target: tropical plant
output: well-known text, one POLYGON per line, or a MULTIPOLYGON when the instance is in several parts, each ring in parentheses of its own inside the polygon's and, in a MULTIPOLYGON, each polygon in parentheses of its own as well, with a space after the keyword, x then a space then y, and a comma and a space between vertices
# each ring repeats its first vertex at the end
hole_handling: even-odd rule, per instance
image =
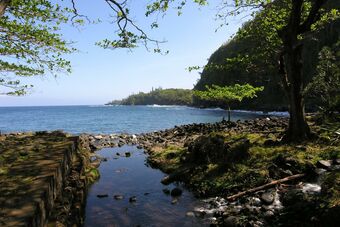
POLYGON ((236 101, 241 102, 245 98, 252 98, 256 97, 257 92, 262 91, 263 91, 264 87, 253 87, 252 85, 248 84, 241 85, 237 84, 236 84, 232 86, 227 86, 221 87, 217 85, 212 85, 211 87, 207 86, 205 91, 201 91, 197 90, 194 91, 194 95, 197 96, 202 99, 216 101, 220 101, 226 104, 227 105, 228 117, 228 121, 232 120, 231 119, 231 114, 230 103, 236 101))

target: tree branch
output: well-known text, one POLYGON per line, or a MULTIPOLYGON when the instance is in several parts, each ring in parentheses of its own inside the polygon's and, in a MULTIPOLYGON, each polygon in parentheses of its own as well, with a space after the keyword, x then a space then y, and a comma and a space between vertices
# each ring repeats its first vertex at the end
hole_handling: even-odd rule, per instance
POLYGON ((73 11, 74 15, 71 19, 72 23, 73 23, 75 18, 79 17, 84 18, 90 23, 91 22, 89 18, 86 16, 78 13, 78 11, 74 0, 71 0, 72 6, 73 11))
POLYGON ((1 17, 3 16, 8 5, 10 4, 11 0, 0 0, 0 17, 1 17))
POLYGON ((298 29, 299 34, 301 34, 307 32, 311 30, 311 25, 315 23, 320 17, 320 10, 323 5, 328 1, 326 0, 315 0, 313 5, 310 11, 306 20, 299 26, 299 31, 298 29))
POLYGON ((231 196, 228 196, 227 199, 229 201, 233 201, 243 196, 254 193, 258 191, 266 189, 274 186, 278 184, 280 184, 289 181, 299 179, 305 176, 305 174, 297 174, 295 175, 289 176, 285 178, 278 180, 273 181, 267 184, 254 188, 241 192, 231 196))
POLYGON ((140 27, 129 17, 128 12, 129 12, 126 7, 127 0, 122 1, 124 2, 119 3, 118 1, 112 0, 105 0, 105 1, 109 6, 117 15, 117 21, 116 21, 120 34, 121 38, 123 42, 128 42, 131 37, 135 38, 135 42, 140 41, 143 43, 147 50, 149 50, 148 46, 148 42, 152 42, 156 45, 157 49, 159 49, 159 45, 160 43, 164 43, 166 41, 162 41, 150 38, 142 28, 140 27), (128 31, 128 27, 129 25, 139 33, 139 35, 137 35, 132 32, 128 31))

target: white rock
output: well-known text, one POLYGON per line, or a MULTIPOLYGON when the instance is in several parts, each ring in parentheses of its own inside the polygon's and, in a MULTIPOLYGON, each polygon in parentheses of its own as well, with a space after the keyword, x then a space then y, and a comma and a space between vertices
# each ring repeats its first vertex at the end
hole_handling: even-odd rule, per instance
POLYGON ((302 190, 305 193, 319 193, 321 190, 321 186, 316 184, 307 183, 303 185, 302 190))
POLYGON ((101 135, 97 135, 93 137, 98 140, 104 139, 103 138, 103 136, 101 135))
POLYGON ((186 215, 188 217, 194 217, 196 215, 192 212, 187 212, 186 215))

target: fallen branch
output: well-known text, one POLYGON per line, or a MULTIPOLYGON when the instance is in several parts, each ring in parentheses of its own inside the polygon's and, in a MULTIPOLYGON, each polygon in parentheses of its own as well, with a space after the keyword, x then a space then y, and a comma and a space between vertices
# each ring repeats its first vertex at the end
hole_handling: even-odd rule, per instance
POLYGON ((275 186, 275 185, 283 183, 289 181, 301 178, 305 176, 305 174, 297 174, 295 175, 289 176, 282 179, 276 180, 261 186, 244 191, 231 196, 227 197, 227 200, 232 201, 233 201, 236 199, 249 194, 265 189, 275 186))
POLYGON ((285 132, 285 130, 264 130, 266 131, 258 130, 252 130, 254 131, 250 130, 248 131, 245 130, 241 132, 248 133, 262 133, 264 134, 277 133, 285 132))

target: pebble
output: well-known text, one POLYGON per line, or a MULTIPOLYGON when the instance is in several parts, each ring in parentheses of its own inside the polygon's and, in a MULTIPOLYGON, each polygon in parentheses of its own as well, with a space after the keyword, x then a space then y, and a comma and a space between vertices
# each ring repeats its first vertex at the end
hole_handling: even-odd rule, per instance
POLYGON ((93 137, 97 140, 99 140, 103 139, 103 136, 99 135, 97 135, 93 137))
POLYGON ((133 196, 129 198, 129 201, 130 203, 137 202, 137 197, 135 196, 133 196))
POLYGON ((321 168, 330 169, 332 165, 332 162, 329 160, 321 160, 317 162, 317 166, 321 168))
POLYGON ((178 203, 178 200, 177 199, 173 199, 171 202, 172 205, 173 203, 173 205, 178 203))
POLYGON ((317 184, 305 183, 302 188, 302 191, 305 193, 319 193, 321 190, 321 186, 317 184))
POLYGON ((260 199, 256 197, 252 197, 249 202, 250 202, 251 205, 256 206, 260 206, 261 204, 261 200, 260 199))
POLYGON ((104 198, 108 197, 108 194, 98 194, 97 197, 100 198, 104 198))
POLYGON ((122 195, 114 195, 114 199, 117 200, 121 200, 125 197, 122 195))
POLYGON ((164 194, 169 195, 170 194, 170 190, 166 188, 162 190, 164 194))
POLYGON ((264 192, 261 196, 261 199, 264 203, 268 205, 273 203, 274 201, 274 194, 271 192, 266 192, 265 194, 264 192))
POLYGON ((320 175, 326 172, 328 170, 321 168, 316 168, 315 171, 316 174, 320 175))
POLYGON ((238 223, 238 218, 235 216, 230 216, 224 219, 224 226, 230 227, 234 227, 234 226, 236 227, 238 223))
POLYGON ((182 194, 182 190, 179 188, 175 188, 171 190, 170 195, 172 196, 176 196, 174 197, 178 196, 181 196, 182 194))
POLYGON ((270 217, 274 215, 274 212, 271 210, 269 210, 265 212, 264 215, 266 217, 270 217))
POLYGON ((188 217, 195 217, 195 216, 194 212, 187 212, 186 215, 188 217))
POLYGON ((28 155, 28 151, 19 151, 20 156, 27 156, 28 155))

